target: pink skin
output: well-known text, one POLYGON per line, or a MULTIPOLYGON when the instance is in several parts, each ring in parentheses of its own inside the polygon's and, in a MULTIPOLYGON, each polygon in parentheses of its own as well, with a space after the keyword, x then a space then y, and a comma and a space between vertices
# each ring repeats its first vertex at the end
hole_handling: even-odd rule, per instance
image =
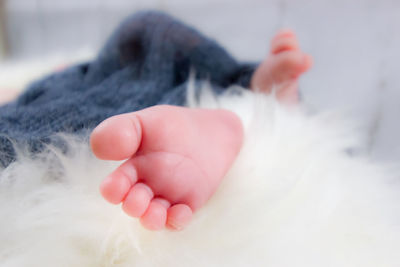
POLYGON ((271 93, 274 89, 278 100, 287 104, 294 104, 298 102, 298 82, 299 76, 310 68, 312 64, 312 58, 300 50, 295 34, 290 30, 282 30, 272 39, 270 52, 266 59, 259 65, 252 78, 251 83, 251 88, 256 91, 260 91, 266 93, 271 93))
MULTIPOLYGON (((139 111, 115 116, 102 122, 93 132, 91 138, 91 147, 97 157, 104 160, 126 160, 103 181, 100 187, 101 194, 109 203, 122 204, 122 209, 129 215, 140 219, 143 226, 151 230, 159 230, 165 228, 176 230, 183 229, 190 221, 193 213, 204 205, 216 190, 224 176, 232 164, 240 150, 243 138, 243 129, 239 118, 230 111, 220 110, 193 109, 173 106, 156 106, 139 111)), ((287 103, 296 103, 298 98, 297 91, 298 77, 311 66, 311 58, 299 49, 293 32, 285 30, 277 34, 271 44, 271 53, 255 72, 251 82, 253 90, 269 93, 275 88, 278 100, 287 103)))
POLYGON ((189 222, 193 212, 205 204, 217 188, 222 178, 226 173, 234 160, 240 149, 243 137, 242 125, 238 117, 229 111, 219 110, 191 109, 173 106, 156 106, 140 111, 111 117, 100 124, 93 132, 91 138, 92 149, 96 156, 105 160, 128 160, 107 177, 101 185, 100 190, 104 198, 115 205, 123 202, 122 207, 127 214, 133 217, 140 217, 142 224, 149 229, 158 230, 166 227, 174 229, 181 229, 189 222))

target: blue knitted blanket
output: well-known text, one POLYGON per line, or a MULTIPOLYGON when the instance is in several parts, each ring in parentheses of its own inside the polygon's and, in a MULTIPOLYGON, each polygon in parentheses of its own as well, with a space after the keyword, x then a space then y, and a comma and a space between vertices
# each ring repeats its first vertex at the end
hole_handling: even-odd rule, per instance
POLYGON ((237 84, 248 87, 255 65, 238 63, 221 47, 215 42, 205 37, 195 30, 164 14, 156 12, 140 12, 129 17, 116 29, 94 61, 67 68, 65 71, 52 74, 30 85, 25 92, 16 101, 0 107, 0 166, 6 166, 16 159, 15 147, 22 146, 31 154, 42 150, 45 144, 52 142, 52 137, 57 133, 62 132, 81 135, 86 134, 104 119, 117 114, 135 111, 151 106, 161 104, 184 105, 188 76, 192 69, 195 73, 195 81, 208 80, 217 92, 233 84, 237 84))

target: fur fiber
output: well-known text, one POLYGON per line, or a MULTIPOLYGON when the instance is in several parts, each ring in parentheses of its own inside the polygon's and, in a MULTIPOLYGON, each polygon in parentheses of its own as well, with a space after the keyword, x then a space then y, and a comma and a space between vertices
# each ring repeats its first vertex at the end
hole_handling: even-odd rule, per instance
POLYGON ((353 157, 346 151, 360 145, 354 126, 334 114, 310 115, 298 108, 289 109, 281 106, 273 97, 255 94, 235 87, 217 98, 205 89, 197 103, 189 94, 189 105, 211 108, 225 108, 236 112, 241 118, 245 127, 245 141, 240 154, 217 192, 206 205, 195 214, 193 221, 183 232, 153 232, 143 229, 138 221, 125 215, 119 206, 113 206, 105 202, 98 192, 98 184, 119 162, 101 162, 92 156, 84 140, 64 136, 70 147, 66 155, 51 146, 44 154, 31 157, 21 152, 18 161, 0 171, 0 267, 43 266, 109 267, 113 266, 164 267, 231 266, 308 266, 352 266, 400 266, 400 177, 397 169, 389 166, 380 166, 361 156, 353 157))

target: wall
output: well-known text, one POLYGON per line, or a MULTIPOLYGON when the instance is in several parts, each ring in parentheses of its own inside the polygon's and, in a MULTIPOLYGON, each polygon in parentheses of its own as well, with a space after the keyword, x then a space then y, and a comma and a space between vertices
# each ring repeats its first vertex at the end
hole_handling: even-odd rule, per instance
POLYGON ((43 57, 55 53, 75 53, 81 49, 97 50, 121 19, 135 10, 146 8, 154 8, 166 11, 190 23, 221 43, 234 55, 241 60, 261 60, 267 52, 269 39, 278 28, 291 27, 297 32, 303 48, 314 56, 314 68, 301 79, 301 88, 304 101, 315 110, 325 110, 334 108, 347 109, 358 121, 362 122, 367 140, 366 150, 374 157, 381 159, 400 160, 400 145, 396 138, 400 135, 400 127, 397 119, 400 114, 400 80, 398 76, 400 56, 399 48, 400 44, 400 1, 392 0, 308 0, 205 0, 201 1, 171 0, 130 1, 126 0, 71 0, 65 1, 43 0, 9 0, 7 6, 8 22, 7 26, 10 46, 9 55, 12 59, 24 59, 28 57, 43 57))

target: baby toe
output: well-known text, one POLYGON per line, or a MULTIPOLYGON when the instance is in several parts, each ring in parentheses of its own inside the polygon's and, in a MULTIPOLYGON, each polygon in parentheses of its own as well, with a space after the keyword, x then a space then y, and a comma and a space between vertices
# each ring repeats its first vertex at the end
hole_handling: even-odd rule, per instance
POLYGON ((135 153, 139 146, 141 141, 141 128, 140 121, 134 113, 128 113, 126 114, 118 115, 107 119, 99 124, 93 131, 90 138, 90 142, 93 153, 99 158, 105 160, 123 160, 129 158, 135 153))
POLYGON ((192 210, 188 205, 182 204, 178 204, 174 205, 168 209, 168 213, 166 226, 171 230, 181 230, 187 226, 185 225, 188 225, 192 218, 192 210))
POLYGON ((145 213, 149 206, 150 202, 154 195, 150 187, 145 184, 141 183, 137 183, 131 188, 124 201, 122 207, 125 212, 130 216, 135 217, 141 217, 145 213))
POLYGON ((299 51, 285 51, 276 56, 271 72, 274 78, 275 82, 280 83, 289 80, 297 78, 300 74, 306 71, 305 65, 308 59, 307 55, 299 51))
POLYGON ((273 39, 285 38, 286 37, 291 37, 295 38, 296 35, 295 34, 293 30, 286 28, 287 29, 282 29, 278 31, 276 35, 275 35, 273 39))
POLYGON ((166 224, 167 218, 167 210, 170 206, 169 202, 164 199, 158 198, 154 198, 150 203, 147 210, 141 218, 140 220, 143 226, 148 229, 151 230, 160 230, 164 228, 166 224))
POLYGON ((271 53, 274 54, 281 53, 279 52, 290 50, 294 50, 299 49, 299 45, 297 39, 292 31, 285 31, 281 33, 278 33, 276 37, 271 41, 271 53))
POLYGON ((296 39, 287 38, 283 38, 275 41, 271 46, 271 53, 273 54, 277 54, 281 52, 291 50, 295 50, 299 48, 298 43, 296 39))
POLYGON ((103 197, 108 201, 113 204, 118 204, 122 202, 132 186, 137 180, 137 175, 135 167, 129 161, 124 163, 120 166, 105 179, 103 181, 100 186, 100 191, 103 197))

